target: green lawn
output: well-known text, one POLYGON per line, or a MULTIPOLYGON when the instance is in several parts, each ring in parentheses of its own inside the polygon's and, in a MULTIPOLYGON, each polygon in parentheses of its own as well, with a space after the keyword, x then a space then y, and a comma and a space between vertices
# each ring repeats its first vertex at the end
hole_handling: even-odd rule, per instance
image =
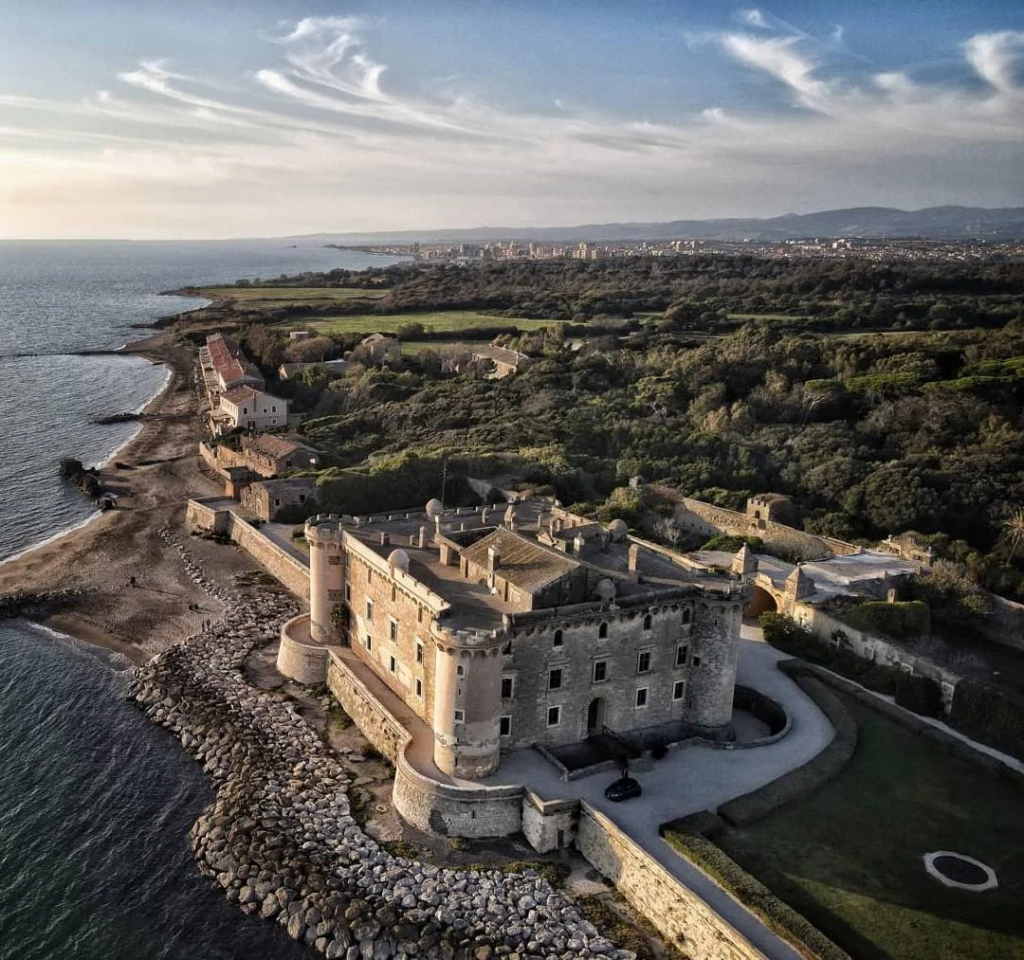
POLYGON ((483 314, 473 311, 439 311, 384 315, 369 314, 337 317, 312 318, 288 325, 303 329, 310 328, 318 332, 339 334, 366 332, 396 333, 399 327, 413 323, 421 323, 426 330, 455 332, 476 327, 514 327, 523 331, 534 330, 554 325, 555 321, 497 317, 483 314))
POLYGON ((840 695, 861 728, 855 757, 837 780, 812 798, 782 810, 747 828, 730 828, 714 839, 732 858, 858 960, 1019 960, 1024 954, 1024 787, 989 774, 979 766, 944 755, 938 747, 850 698, 840 695), (923 870, 922 855, 939 849, 963 853, 988 864, 997 872, 1000 888, 979 894, 945 887, 923 870))
POLYGON ((265 310, 279 309, 293 304, 330 306, 337 303, 358 300, 377 300, 386 296, 389 291, 381 289, 339 288, 317 287, 245 287, 222 286, 202 288, 201 293, 212 299, 227 299, 236 302, 239 306, 250 309, 265 310))

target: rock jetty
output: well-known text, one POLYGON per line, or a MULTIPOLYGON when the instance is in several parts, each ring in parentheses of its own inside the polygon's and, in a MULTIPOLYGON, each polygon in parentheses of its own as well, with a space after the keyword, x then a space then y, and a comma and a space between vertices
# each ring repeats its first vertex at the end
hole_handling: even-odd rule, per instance
MULTIPOLYGON (((278 693, 251 687, 240 667, 251 650, 276 638, 281 624, 298 611, 291 599, 269 593, 244 599, 230 598, 224 619, 156 658, 137 672, 129 694, 153 721, 173 732, 214 781, 217 798, 192 827, 192 849, 201 870, 245 912, 279 924, 292 936, 332 960, 405 960, 409 958, 443 958, 447 960, 572 960, 601 957, 610 960, 635 960, 635 954, 615 947, 578 913, 572 902, 532 871, 508 875, 498 870, 450 869, 393 856, 364 833, 351 814, 347 792, 350 776, 290 701, 278 693)), ((199 567, 187 560, 192 577, 205 580, 199 567)), ((164 540, 187 552, 164 530, 164 540)))

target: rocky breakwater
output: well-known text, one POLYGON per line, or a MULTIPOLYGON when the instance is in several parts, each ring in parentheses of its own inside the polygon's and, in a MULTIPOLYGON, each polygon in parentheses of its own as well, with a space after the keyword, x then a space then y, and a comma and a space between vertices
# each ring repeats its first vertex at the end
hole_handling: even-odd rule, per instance
POLYGON ((533 872, 506 875, 500 871, 450 869, 392 856, 365 833, 351 815, 347 793, 350 776, 287 698, 249 686, 240 669, 251 648, 275 639, 282 622, 296 613, 293 602, 272 594, 232 603, 224 620, 154 659, 137 673, 130 695, 154 721, 173 731, 214 780, 217 798, 192 827, 192 847, 200 868, 244 911, 284 925, 289 935, 334 960, 404 960, 408 958, 444 958, 448 960, 565 960, 594 957, 635 960, 635 954, 616 948, 579 914, 570 901, 533 872))

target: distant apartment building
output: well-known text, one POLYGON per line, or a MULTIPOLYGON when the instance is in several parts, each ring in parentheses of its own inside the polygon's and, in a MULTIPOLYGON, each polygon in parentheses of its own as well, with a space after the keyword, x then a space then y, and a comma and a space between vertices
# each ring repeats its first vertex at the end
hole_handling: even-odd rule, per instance
POLYGON ((237 386, 221 394, 218 421, 221 425, 222 432, 233 429, 267 430, 280 428, 286 426, 288 421, 288 401, 249 386, 237 386))

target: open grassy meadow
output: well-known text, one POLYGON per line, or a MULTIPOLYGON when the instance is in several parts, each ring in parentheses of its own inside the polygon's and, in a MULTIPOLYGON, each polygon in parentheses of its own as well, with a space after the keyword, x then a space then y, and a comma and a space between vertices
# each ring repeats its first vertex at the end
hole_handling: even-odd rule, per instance
POLYGON ((301 329, 312 329, 318 332, 340 334, 366 332, 396 333, 400 327, 415 323, 422 324, 426 330, 458 333, 463 330, 475 328, 514 327, 522 331, 534 330, 554 325, 555 321, 497 317, 473 311, 450 310, 445 311, 382 315, 369 314, 321 318, 313 317, 289 325, 301 329))
POLYGON ((297 305, 306 307, 317 306, 328 308, 335 304, 361 300, 367 301, 378 300, 386 296, 388 291, 384 289, 377 289, 317 287, 246 287, 226 286, 202 288, 201 293, 211 299, 233 301, 239 308, 254 310, 275 310, 297 305))
POLYGON ((944 753, 940 747, 847 696, 840 695, 859 725, 859 740, 853 759, 837 780, 810 798, 744 828, 730 828, 714 840, 733 859, 858 960, 1011 960, 1024 954, 1024 786, 944 753), (926 873, 921 857, 933 851, 954 851, 977 859, 995 869, 1000 887, 980 894, 946 887, 926 873))

